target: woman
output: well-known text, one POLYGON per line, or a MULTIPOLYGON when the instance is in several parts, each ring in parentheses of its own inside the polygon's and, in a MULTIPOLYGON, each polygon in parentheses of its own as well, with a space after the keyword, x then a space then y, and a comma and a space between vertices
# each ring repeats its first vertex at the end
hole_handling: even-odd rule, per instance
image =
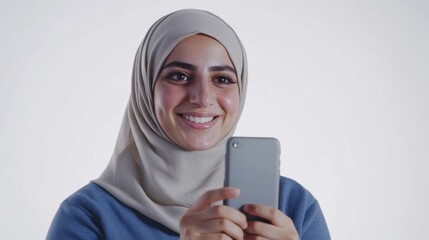
POLYGON ((239 196, 239 189, 223 188, 225 151, 226 141, 233 133, 244 105, 247 82, 247 60, 243 46, 233 30, 222 20, 210 13, 198 10, 182 10, 170 14, 160 19, 151 27, 137 52, 134 65, 131 96, 122 124, 114 153, 106 169, 99 178, 81 189, 63 202, 54 219, 46 239, 179 239, 253 239, 260 236, 266 239, 329 239, 329 234, 322 214, 317 202, 310 193, 291 179, 282 178, 280 184, 280 210, 260 205, 248 205, 243 209, 246 213, 267 219, 271 223, 247 222, 243 212, 215 203, 239 196))

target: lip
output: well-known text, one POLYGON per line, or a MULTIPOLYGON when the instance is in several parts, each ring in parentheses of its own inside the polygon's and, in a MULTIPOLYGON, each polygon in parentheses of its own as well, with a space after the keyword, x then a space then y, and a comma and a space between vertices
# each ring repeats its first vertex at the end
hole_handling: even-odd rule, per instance
POLYGON ((214 125, 216 124, 220 117, 220 115, 211 113, 179 113, 178 116, 182 121, 184 123, 188 126, 195 129, 206 129, 210 128, 214 125), (202 118, 213 118, 211 121, 200 123, 193 121, 189 120, 189 117, 202 118), (187 116, 189 116, 188 117, 184 117, 187 116))

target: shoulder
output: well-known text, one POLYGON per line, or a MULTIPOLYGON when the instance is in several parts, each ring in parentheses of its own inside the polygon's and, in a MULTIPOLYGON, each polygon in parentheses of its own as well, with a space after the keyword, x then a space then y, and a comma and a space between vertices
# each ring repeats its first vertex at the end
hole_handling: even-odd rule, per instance
POLYGON ((129 207, 117 199, 100 186, 94 183, 90 183, 80 189, 62 202, 48 232, 47 239, 136 239, 136 236, 140 236, 139 239, 177 239, 177 234, 160 224, 129 207))
POLYGON ((100 225, 100 220, 98 212, 100 212, 103 207, 105 200, 109 201, 109 196, 101 188, 94 184, 88 184, 73 194, 62 202, 53 220, 47 235, 47 239, 79 239, 84 236, 88 239, 97 239, 101 238, 103 234, 100 230, 99 223, 100 225))
MULTIPOLYGON (((298 204, 301 205, 309 205, 313 204, 316 200, 312 194, 298 182, 292 179, 285 177, 281 176, 280 179, 280 183, 279 188, 280 198, 284 200, 280 202, 280 204, 288 202, 289 205, 293 204, 294 205, 298 204)), ((286 205, 284 206, 280 206, 283 207, 287 207, 286 205)))
POLYGON ((308 190, 296 181, 282 176, 280 179, 279 196, 279 209, 292 219, 302 240, 307 239, 330 239, 328 228, 318 201, 308 190))
POLYGON ((89 183, 71 195, 62 202, 60 206, 59 211, 68 215, 73 216, 80 215, 85 215, 89 218, 94 221, 98 221, 98 217, 109 213, 105 211, 120 204, 115 198, 102 188, 96 184, 92 183, 89 183))
POLYGON ((106 191, 95 183, 90 183, 80 189, 63 201, 60 207, 75 207, 83 209, 86 211, 90 211, 102 208, 104 205, 108 205, 117 200, 106 191))

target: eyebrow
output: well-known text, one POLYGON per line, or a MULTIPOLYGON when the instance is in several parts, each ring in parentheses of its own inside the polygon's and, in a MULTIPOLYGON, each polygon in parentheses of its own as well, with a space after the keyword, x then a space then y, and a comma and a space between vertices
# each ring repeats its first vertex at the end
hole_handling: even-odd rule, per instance
MULTIPOLYGON (((178 67, 194 71, 198 69, 197 68, 195 65, 183 62, 173 61, 163 66, 162 69, 174 67, 178 67)), ((223 65, 219 66, 213 66, 209 67, 209 71, 211 72, 220 71, 229 71, 235 74, 236 74, 235 69, 232 67, 228 65, 223 65)))
POLYGON ((163 66, 162 69, 173 67, 178 67, 186 69, 195 71, 197 68, 196 66, 191 64, 182 62, 174 61, 172 62, 171 62, 163 66))
POLYGON ((209 68, 209 71, 213 72, 216 71, 229 71, 235 74, 236 73, 234 68, 230 67, 232 66, 225 65, 221 65, 223 66, 213 66, 209 68))

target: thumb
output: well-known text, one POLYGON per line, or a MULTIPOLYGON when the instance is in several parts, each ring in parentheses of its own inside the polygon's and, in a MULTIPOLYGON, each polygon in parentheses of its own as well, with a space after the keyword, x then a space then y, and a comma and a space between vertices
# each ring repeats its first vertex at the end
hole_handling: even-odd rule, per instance
POLYGON ((211 207, 215 202, 227 199, 234 198, 238 197, 240 193, 240 189, 233 187, 223 187, 225 188, 216 189, 205 192, 197 201, 196 203, 192 205, 189 209, 191 211, 197 211, 205 209, 211 207))

